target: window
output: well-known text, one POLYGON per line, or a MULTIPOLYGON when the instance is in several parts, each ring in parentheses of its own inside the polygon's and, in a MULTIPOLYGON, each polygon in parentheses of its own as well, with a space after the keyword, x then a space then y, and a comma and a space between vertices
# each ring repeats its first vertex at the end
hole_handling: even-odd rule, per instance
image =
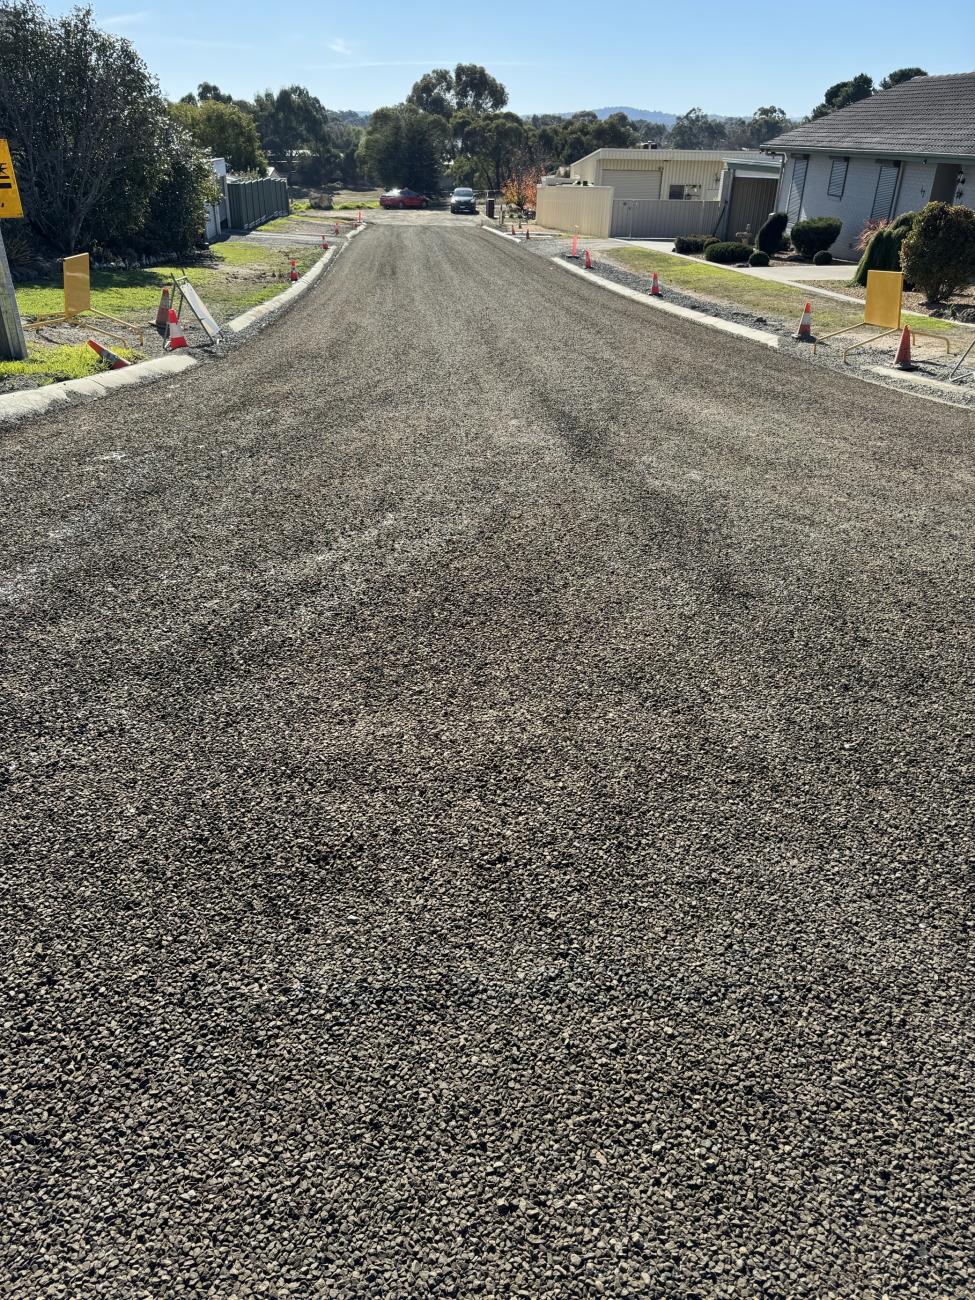
POLYGON ((828 196, 839 199, 843 196, 848 167, 849 158, 844 157, 832 158, 827 191, 828 196))
POLYGON ((682 184, 673 184, 669 186, 669 200, 683 200, 685 197, 685 186, 682 184))
POLYGON ((797 221, 800 217, 804 187, 808 165, 808 155, 794 157, 787 209, 789 227, 797 221))

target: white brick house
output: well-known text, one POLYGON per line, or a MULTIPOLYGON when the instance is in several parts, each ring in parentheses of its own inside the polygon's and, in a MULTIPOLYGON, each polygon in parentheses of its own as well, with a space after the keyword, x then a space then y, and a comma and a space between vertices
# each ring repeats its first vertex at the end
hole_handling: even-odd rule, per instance
POLYGON ((915 78, 829 115, 804 124, 770 142, 765 151, 785 156, 775 208, 788 213, 790 228, 796 221, 823 216, 838 216, 844 224, 832 251, 836 257, 857 260, 856 239, 868 219, 889 219, 902 212, 916 210, 935 200, 975 207, 975 73, 915 78))

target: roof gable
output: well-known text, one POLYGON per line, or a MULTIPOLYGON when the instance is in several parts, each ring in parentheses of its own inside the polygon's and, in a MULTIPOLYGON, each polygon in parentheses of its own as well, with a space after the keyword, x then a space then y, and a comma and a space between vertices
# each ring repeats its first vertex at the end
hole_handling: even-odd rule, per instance
POLYGON ((829 115, 804 124, 768 142, 766 149, 771 152, 805 150, 839 152, 873 152, 889 154, 975 158, 975 72, 951 75, 919 77, 890 88, 829 115))

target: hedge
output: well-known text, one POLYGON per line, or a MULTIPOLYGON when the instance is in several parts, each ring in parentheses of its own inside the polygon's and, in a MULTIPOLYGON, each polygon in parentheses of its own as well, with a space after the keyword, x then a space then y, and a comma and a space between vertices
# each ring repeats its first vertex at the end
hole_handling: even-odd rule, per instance
POLYGON ((704 251, 704 259, 712 262, 728 264, 733 263, 747 263, 753 251, 751 247, 742 243, 734 242, 715 242, 708 245, 704 251))

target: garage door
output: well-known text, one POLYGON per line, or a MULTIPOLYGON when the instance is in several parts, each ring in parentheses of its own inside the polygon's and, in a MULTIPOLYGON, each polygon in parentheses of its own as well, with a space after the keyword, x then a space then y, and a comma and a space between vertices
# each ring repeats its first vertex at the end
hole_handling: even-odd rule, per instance
POLYGON ((736 177, 733 185, 727 231, 727 238, 731 239, 738 232, 750 228, 753 234, 758 231, 774 208, 778 183, 775 179, 736 177))
POLYGON ((652 171, 613 169, 603 167, 602 184, 615 187, 614 200, 658 200, 660 196, 662 169, 657 169, 652 171))

